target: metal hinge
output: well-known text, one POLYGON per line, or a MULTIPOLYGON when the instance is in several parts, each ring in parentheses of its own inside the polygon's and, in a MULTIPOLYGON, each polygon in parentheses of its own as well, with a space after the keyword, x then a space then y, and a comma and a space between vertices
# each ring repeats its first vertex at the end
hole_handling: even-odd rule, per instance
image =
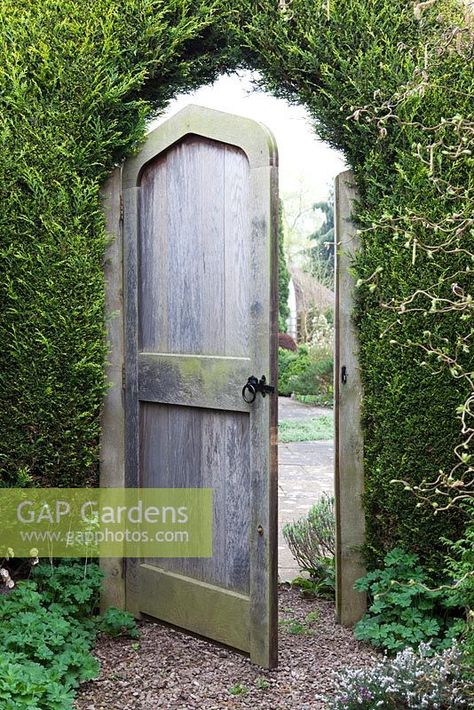
POLYGON ((119 203, 119 216, 120 222, 123 222, 124 218, 124 203, 123 196, 124 195, 120 194, 119 203))

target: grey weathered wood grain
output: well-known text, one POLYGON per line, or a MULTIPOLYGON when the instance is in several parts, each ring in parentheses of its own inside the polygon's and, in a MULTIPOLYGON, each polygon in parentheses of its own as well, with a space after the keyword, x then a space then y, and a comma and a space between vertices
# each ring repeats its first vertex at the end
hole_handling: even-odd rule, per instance
MULTIPOLYGON (((273 408, 277 406, 275 397, 267 397, 256 400, 252 413, 250 435, 250 469, 251 491, 250 545, 251 647, 251 656, 259 665, 274 666, 277 662, 277 465, 276 439, 275 433, 272 429, 276 415, 273 408)), ((276 383, 275 355, 271 351, 271 345, 275 340, 276 324, 274 302, 276 297, 277 249, 276 215, 278 210, 276 169, 263 167, 252 170, 250 188, 253 199, 250 213, 251 221, 251 237, 254 253, 251 264, 252 286, 250 308, 250 325, 252 332, 252 357, 258 376, 269 373, 269 379, 276 383)))
MULTIPOLYGON (((110 386, 105 397, 102 411, 100 451, 100 487, 123 487, 125 483, 124 419, 122 377, 122 371, 124 360, 124 350, 122 252, 123 247, 120 203, 122 183, 121 168, 116 168, 102 189, 102 200, 107 232, 110 238, 104 262, 106 325, 109 351, 107 361, 106 377, 110 386)), ((123 559, 100 559, 100 565, 105 574, 101 599, 101 606, 104 611, 111 606, 121 609, 125 608, 125 585, 123 559)))
POLYGON ((141 485, 145 487, 209 487, 213 489, 214 511, 213 558, 189 560, 171 559, 148 559, 147 562, 166 570, 190 574, 193 578, 245 593, 249 591, 248 544, 249 490, 248 444, 248 415, 150 403, 141 403, 141 431, 140 454, 141 485))
POLYGON ((250 407, 243 399, 241 393, 243 385, 247 380, 251 363, 249 358, 240 358, 184 355, 153 353, 140 353, 138 360, 138 376, 139 398, 144 401, 153 401, 172 404, 178 403, 184 406, 195 406, 235 411, 250 412, 250 407))
POLYGON ((229 645, 248 652, 251 631, 249 627, 249 599, 244 595, 196 580, 192 580, 188 577, 171 572, 158 569, 146 563, 141 569, 140 607, 144 613, 157 617, 169 623, 180 626, 200 635, 229 645))
POLYGON ((126 339, 127 482, 131 485, 214 488, 214 558, 130 562, 127 589, 132 610, 148 613, 248 651, 256 663, 267 667, 276 664, 276 552, 277 548, 275 398, 258 396, 253 406, 244 402, 240 392, 250 374, 276 381, 275 358, 276 329, 275 306, 277 235, 276 148, 268 130, 249 121, 194 107, 168 122, 150 136, 141 152, 124 166, 125 203, 126 339), (239 618, 240 631, 230 630, 227 619, 239 618), (201 619, 209 621, 205 631, 201 619))
MULTIPOLYGON (((139 417, 137 357, 138 353, 138 297, 137 218, 139 206, 139 188, 130 188, 123 191, 124 215, 124 243, 123 247, 124 269, 124 306, 125 340, 125 470, 127 487, 133 488, 139 486, 139 417)), ((139 608, 139 561, 135 559, 126 559, 126 599, 127 609, 138 616, 140 612, 139 608)))
POLYGON ((251 290, 250 279, 252 255, 252 244, 249 244, 250 218, 250 168, 248 160, 244 153, 236 148, 227 145, 224 153, 225 159, 225 178, 224 213, 225 243, 225 353, 229 355, 249 357, 252 333, 249 327, 248 319, 251 290))
MULTIPOLYGON (((202 237, 202 251, 198 256, 202 264, 202 274, 200 288, 202 315, 202 332, 201 353, 226 355, 225 338, 226 328, 235 326, 233 320, 229 325, 226 320, 225 301, 225 264, 227 256, 222 243, 226 233, 225 216, 225 191, 228 178, 225 172, 225 162, 226 148, 223 144, 197 138, 189 146, 195 157, 198 178, 195 182, 200 186, 200 190, 193 198, 199 202, 201 208, 199 218, 202 237)), ((233 352, 234 357, 240 353, 233 352)))
POLYGON ((183 142, 174 147, 168 154, 169 176, 168 191, 169 209, 168 234, 169 256, 168 293, 170 297, 168 304, 168 317, 170 322, 169 353, 189 353, 202 354, 203 304, 200 290, 203 279, 203 235, 200 220, 200 213, 203 209, 199 200, 193 197, 203 190, 196 178, 199 166, 196 153, 188 148, 187 142, 183 142))
POLYGON ((336 237, 336 309, 335 313, 336 335, 335 384, 335 465, 336 517, 336 608, 338 620, 345 625, 352 625, 362 617, 366 609, 366 596, 353 589, 354 582, 366 573, 361 548, 365 541, 365 521, 362 499, 364 490, 363 441, 361 418, 362 387, 358 354, 359 348, 357 332, 353 320, 355 283, 350 271, 352 259, 360 244, 355 226, 351 220, 354 202, 357 196, 353 183, 353 175, 349 170, 336 177, 336 237), (344 365, 347 370, 347 383, 341 384, 341 369, 344 365))
POLYGON ((139 222, 141 232, 147 235, 147 239, 138 239, 139 277, 138 281, 139 293, 138 303, 139 313, 139 350, 150 351, 166 351, 168 347, 168 329, 169 325, 168 308, 168 289, 164 287, 168 282, 169 276, 167 224, 168 220, 167 159, 164 155, 159 157, 143 172, 140 190, 141 194, 139 222))
POLYGON ((221 553, 224 559, 229 560, 230 564, 226 565, 224 584, 227 588, 250 595, 250 512, 251 490, 250 467, 249 432, 249 417, 245 415, 227 417, 224 430, 225 440, 225 454, 221 476, 224 482, 225 489, 223 493, 223 509, 226 523, 221 540, 222 548, 221 553))
POLYGON ((274 137, 266 126, 249 119, 195 105, 188 105, 177 114, 149 134, 144 145, 139 153, 125 164, 123 174, 123 189, 138 186, 145 165, 177 142, 189 135, 196 135, 238 147, 246 154, 252 169, 278 165, 278 152, 274 137))

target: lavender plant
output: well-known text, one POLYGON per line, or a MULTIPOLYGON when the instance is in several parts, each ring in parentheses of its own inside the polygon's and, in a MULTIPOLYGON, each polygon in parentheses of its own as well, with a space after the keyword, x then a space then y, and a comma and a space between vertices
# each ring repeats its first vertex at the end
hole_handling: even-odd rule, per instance
POLYGON ((310 510, 307 515, 291 523, 287 523, 283 528, 283 535, 301 571, 309 574, 310 580, 298 578, 294 581, 296 585, 320 596, 326 596, 333 597, 335 588, 334 557, 335 551, 335 522, 334 497, 324 494, 310 510), (309 587, 305 582, 310 582, 309 587))
POLYGON ((432 651, 429 644, 421 644, 417 652, 408 647, 397 654, 393 659, 385 658, 371 668, 355 669, 347 669, 336 674, 338 689, 335 697, 327 700, 329 710, 351 710, 355 708, 367 710, 378 708, 391 708, 398 710, 409 708, 417 709, 444 710, 469 707, 467 696, 467 684, 462 675, 462 653, 456 644, 440 653, 430 655, 432 651))

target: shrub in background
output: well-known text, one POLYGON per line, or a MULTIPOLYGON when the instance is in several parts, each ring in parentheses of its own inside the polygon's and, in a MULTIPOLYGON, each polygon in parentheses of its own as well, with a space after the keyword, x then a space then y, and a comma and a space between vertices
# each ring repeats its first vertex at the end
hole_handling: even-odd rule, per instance
POLYGON ((310 367, 310 363, 307 346, 298 346, 297 351, 293 352, 287 349, 279 348, 278 366, 279 367, 278 376, 278 394, 281 396, 291 396, 293 389, 290 379, 296 377, 310 367))
POLYGON ((317 503, 313 505, 307 515, 292 523, 285 524, 283 528, 283 535, 302 572, 309 573, 309 585, 303 580, 295 580, 296 585, 307 591, 312 591, 321 596, 334 596, 335 584, 334 566, 335 544, 335 523, 334 498, 328 495, 323 495, 317 503))
POLYGON ((333 405, 333 354, 311 346, 308 350, 308 362, 306 367, 302 368, 300 372, 290 375, 288 384, 293 393, 304 396, 307 395, 312 396, 314 402, 323 405, 333 405))
POLYGON ((290 279, 284 245, 283 205, 283 202, 280 198, 279 203, 278 241, 278 328, 281 333, 286 333, 287 327, 287 320, 290 314, 290 309, 288 304, 289 294, 289 285, 290 279))
POLYGON ((333 353, 319 347, 304 345, 299 345, 296 353, 279 347, 279 387, 278 391, 280 396, 290 396, 295 393, 297 399, 322 406, 333 406, 333 353))
POLYGON ((296 352, 297 350, 297 345, 294 339, 288 334, 284 332, 278 332, 278 347, 289 351, 296 352))
POLYGON ((333 402, 334 337, 334 324, 323 314, 317 314, 313 319, 313 323, 311 341, 308 347, 309 365, 303 371, 290 377, 289 383, 296 395, 315 395, 319 404, 332 406, 333 402))

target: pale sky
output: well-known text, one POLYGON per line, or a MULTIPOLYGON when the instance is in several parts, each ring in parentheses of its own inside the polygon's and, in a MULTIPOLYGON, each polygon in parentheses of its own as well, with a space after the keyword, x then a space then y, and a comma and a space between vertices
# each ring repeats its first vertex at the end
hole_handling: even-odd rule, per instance
POLYGON ((238 75, 222 76, 212 85, 205 86, 192 93, 180 95, 172 101, 164 114, 150 124, 151 130, 190 103, 196 104, 251 118, 265 124, 274 133, 279 151, 279 175, 280 193, 283 198, 303 189, 308 201, 312 203, 326 199, 331 184, 338 173, 346 169, 342 155, 321 141, 317 139, 311 127, 308 115, 304 108, 288 104, 285 100, 275 98, 267 93, 256 91, 252 85, 250 72, 242 72, 238 75))

